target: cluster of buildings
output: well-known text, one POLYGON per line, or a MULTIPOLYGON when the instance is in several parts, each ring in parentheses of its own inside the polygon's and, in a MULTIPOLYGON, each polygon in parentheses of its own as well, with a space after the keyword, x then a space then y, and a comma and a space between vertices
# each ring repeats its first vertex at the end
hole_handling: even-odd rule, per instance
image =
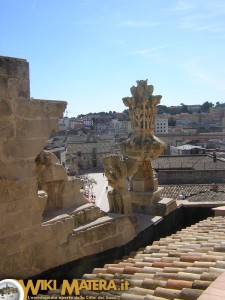
MULTIPOLYGON (((83 135, 85 131, 89 128, 93 129, 96 134, 99 135, 120 136, 124 136, 126 137, 131 134, 132 130, 131 129, 131 125, 129 117, 126 113, 118 113, 114 115, 116 116, 107 115, 103 117, 97 114, 91 114, 78 118, 71 118, 65 117, 59 120, 59 130, 63 131, 68 130, 75 130, 78 135, 83 135)), ((161 115, 156 119, 155 126, 155 134, 168 133, 169 128, 168 127, 168 119, 161 115)))
MULTIPOLYGON (((52 134, 45 148, 55 154, 63 165, 67 168, 69 174, 74 175, 79 174, 83 170, 91 168, 102 167, 102 156, 112 153, 119 153, 119 145, 121 141, 129 137, 132 132, 128 113, 126 110, 122 113, 105 113, 82 115, 76 118, 64 117, 58 121, 59 132, 52 134)), ((225 150, 225 140, 224 136, 225 128, 225 107, 222 106, 210 107, 208 112, 200 112, 200 105, 192 105, 188 107, 188 112, 173 114, 173 110, 169 113, 161 113, 156 116, 154 133, 165 141, 168 147, 164 155, 179 155, 204 154, 211 151, 212 152, 216 150, 222 152, 225 150)), ((171 107, 175 112, 180 107, 171 107)))
POLYGON ((199 111, 201 106, 197 105, 195 106, 188 106, 188 112, 183 112, 175 115, 164 113, 163 116, 164 118, 169 120, 174 126, 170 126, 169 132, 179 133, 177 132, 190 133, 195 133, 218 132, 223 132, 225 127, 225 107, 221 106, 210 107, 208 112, 199 111))
MULTIPOLYGON (((180 106, 172 106, 168 113, 161 113, 160 109, 155 122, 155 134, 178 133, 194 133, 217 132, 223 132, 225 127, 225 107, 221 105, 209 108, 208 112, 201 111, 201 105, 188 105, 187 107, 188 111, 178 113, 180 106)), ((71 118, 65 117, 59 120, 59 129, 64 130, 73 129, 77 130, 86 128, 90 128, 94 129, 95 133, 99 135, 105 134, 110 135, 129 135, 131 132, 131 127, 128 113, 125 111, 122 113, 113 113, 115 114, 104 113, 94 114, 82 115, 76 118, 71 118)))
MULTIPOLYGON (((12 287, 7 284, 6 285, 6 286, 2 288, 0 288, 0 294, 1 296, 5 296, 8 297, 6 296, 16 294, 18 293, 18 289, 14 287, 12 287)), ((7 298, 3 297, 1 297, 5 299, 7 298)))

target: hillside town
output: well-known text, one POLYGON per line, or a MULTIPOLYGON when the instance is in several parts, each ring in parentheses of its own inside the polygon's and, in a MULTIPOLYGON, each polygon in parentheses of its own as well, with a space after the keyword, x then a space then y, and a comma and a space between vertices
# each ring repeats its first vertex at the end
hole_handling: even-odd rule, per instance
MULTIPOLYGON (((105 283, 99 288, 78 288, 74 296, 83 296, 79 299, 148 300, 179 299, 204 300, 219 293, 224 300, 224 288, 220 283, 224 281, 225 261, 225 208, 224 105, 219 103, 214 107, 209 102, 198 106, 160 107, 161 95, 153 95, 153 86, 146 80, 138 80, 130 89, 131 95, 121 99, 127 110, 119 114, 115 112, 92 114, 73 118, 63 117, 68 103, 64 101, 34 99, 30 97, 29 63, 24 59, 0 56, 0 109, 1 123, 0 154, 0 254, 0 279, 11 278, 26 280, 49 278, 49 282, 82 278, 83 285, 90 281, 105 283), (111 289, 106 285, 111 282, 111 289)), ((37 291, 38 295, 44 294, 59 300, 66 292, 70 297, 73 292, 73 286, 60 285, 54 290, 44 283, 44 290, 37 291)))
MULTIPOLYGON (((119 153, 118 145, 123 140, 127 139, 132 133, 131 125, 128 110, 124 110, 121 114, 115 111, 95 113, 73 117, 64 116, 58 123, 59 131, 52 134, 45 148, 55 154, 63 165, 67 168, 69 174, 74 175, 85 169, 98 167, 102 167, 102 157, 110 153, 119 153)), ((217 152, 218 157, 225 157, 224 153, 225 149, 225 104, 217 102, 215 105, 208 101, 200 105, 184 105, 167 107, 163 105, 157 106, 157 114, 155 122, 154 133, 163 138, 167 145, 164 155, 179 155, 212 153, 217 152)))

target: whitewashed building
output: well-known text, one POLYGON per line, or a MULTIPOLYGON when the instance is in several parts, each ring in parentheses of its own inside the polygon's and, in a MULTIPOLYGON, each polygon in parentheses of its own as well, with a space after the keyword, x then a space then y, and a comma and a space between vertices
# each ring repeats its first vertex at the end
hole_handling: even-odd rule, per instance
POLYGON ((168 119, 166 119, 156 118, 155 122, 155 126, 154 133, 157 134, 163 134, 168 133, 168 119))

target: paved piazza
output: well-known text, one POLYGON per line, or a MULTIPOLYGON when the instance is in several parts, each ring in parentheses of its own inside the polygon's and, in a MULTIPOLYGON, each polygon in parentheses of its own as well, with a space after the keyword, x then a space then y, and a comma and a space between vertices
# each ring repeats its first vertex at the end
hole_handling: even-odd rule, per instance
POLYGON ((104 177, 102 172, 97 172, 99 173, 87 173, 86 176, 87 174, 89 178, 92 178, 98 183, 93 185, 93 195, 97 196, 96 197, 96 205, 101 208, 101 210, 105 211, 106 213, 109 209, 108 201, 107 197, 107 193, 106 189, 108 186, 108 190, 111 190, 111 188, 108 184, 108 181, 105 175, 104 177))

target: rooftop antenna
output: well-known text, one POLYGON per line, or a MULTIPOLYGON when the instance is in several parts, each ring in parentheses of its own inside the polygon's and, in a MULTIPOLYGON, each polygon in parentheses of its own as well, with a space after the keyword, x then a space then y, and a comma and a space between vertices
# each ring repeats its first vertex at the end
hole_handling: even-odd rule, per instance
POLYGON ((66 117, 68 117, 68 110, 66 110, 66 117))

